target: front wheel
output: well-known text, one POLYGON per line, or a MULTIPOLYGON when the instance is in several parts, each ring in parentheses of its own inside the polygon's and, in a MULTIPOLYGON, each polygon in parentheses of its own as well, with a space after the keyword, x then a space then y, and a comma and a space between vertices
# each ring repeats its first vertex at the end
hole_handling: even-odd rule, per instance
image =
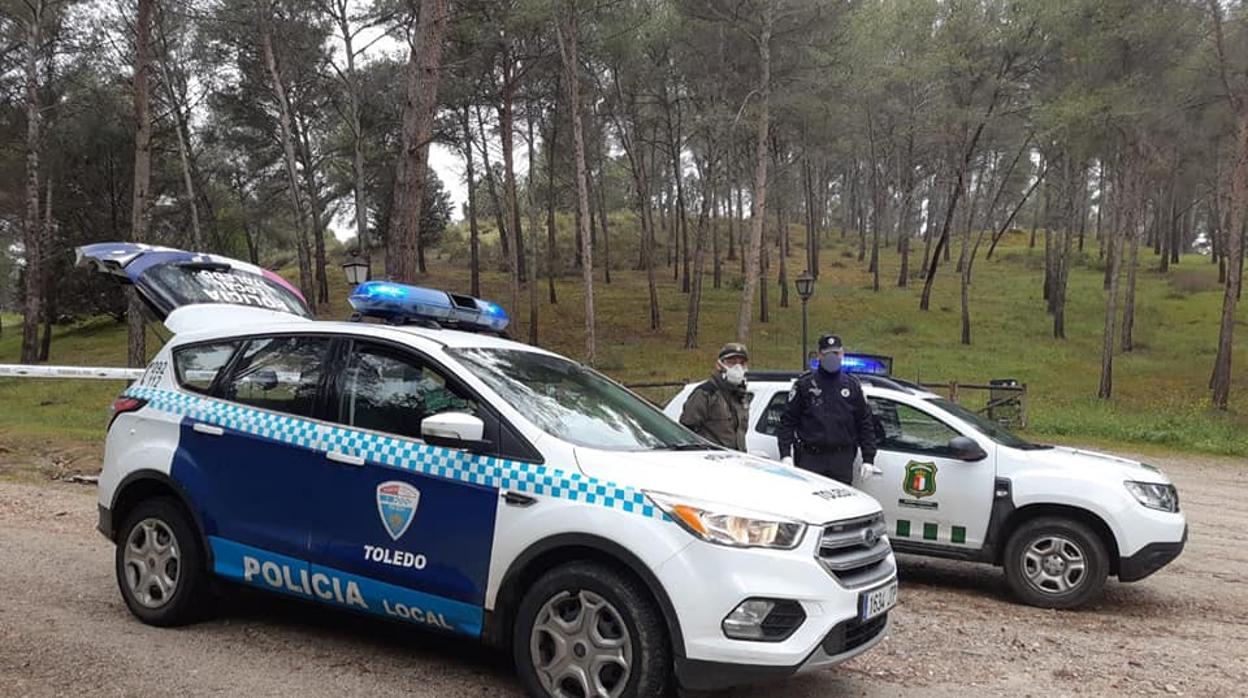
POLYGON ((159 626, 183 625, 199 618, 210 601, 204 554, 192 521, 182 505, 172 498, 160 497, 139 503, 125 518, 115 552, 115 567, 119 588, 130 611, 144 623, 159 626))
POLYGON ((513 653, 518 673, 529 694, 543 698, 626 698, 664 695, 668 691, 672 662, 669 640, 661 614, 646 589, 637 580, 596 562, 574 562, 555 568, 538 579, 521 600, 513 630, 513 653))
POLYGON ((1075 520, 1057 517, 1042 517, 1025 522, 1014 531, 1007 544, 1004 555, 1004 564, 1007 582, 1015 595, 1024 603, 1043 608, 1066 609, 1082 606, 1100 595, 1108 573, 1109 562, 1105 544, 1089 526, 1075 520))

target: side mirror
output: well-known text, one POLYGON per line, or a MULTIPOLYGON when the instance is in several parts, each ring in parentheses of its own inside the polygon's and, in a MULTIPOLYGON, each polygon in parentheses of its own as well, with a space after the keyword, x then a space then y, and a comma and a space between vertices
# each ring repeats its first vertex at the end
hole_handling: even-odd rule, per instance
POLYGON ((473 415, 460 412, 446 412, 427 417, 421 421, 421 434, 424 441, 431 445, 459 448, 465 448, 484 442, 484 421, 473 415))
POLYGON ((963 436, 958 436, 949 440, 947 447, 951 453, 952 457, 965 461, 977 461, 982 460, 987 457, 987 453, 973 439, 963 436))
POLYGON ((277 387, 279 382, 276 372, 272 369, 263 369, 252 374, 249 382, 256 388, 263 391, 268 391, 277 387))

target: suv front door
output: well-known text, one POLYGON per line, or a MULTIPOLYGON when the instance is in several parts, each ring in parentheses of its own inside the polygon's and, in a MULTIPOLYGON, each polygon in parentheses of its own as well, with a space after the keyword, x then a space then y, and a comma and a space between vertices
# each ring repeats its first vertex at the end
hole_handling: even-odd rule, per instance
POLYGON ((983 546, 993 499, 995 476, 995 449, 989 449, 987 456, 977 461, 965 461, 954 456, 948 441, 963 434, 933 414, 906 403, 872 395, 868 400, 877 423, 878 452, 874 463, 884 473, 857 483, 858 488, 870 494, 880 502, 890 522, 890 534, 899 548, 936 546, 977 550, 983 546))
POLYGON ((355 340, 344 350, 334 383, 332 412, 339 426, 328 427, 326 460, 318 473, 311 518, 311 570, 356 581, 370 610, 432 627, 472 635, 480 633, 499 494, 489 478, 491 458, 461 448, 428 445, 422 438, 421 423, 426 417, 445 412, 468 413, 485 421, 483 451, 498 443, 500 423, 473 394, 423 355, 386 344, 355 340))

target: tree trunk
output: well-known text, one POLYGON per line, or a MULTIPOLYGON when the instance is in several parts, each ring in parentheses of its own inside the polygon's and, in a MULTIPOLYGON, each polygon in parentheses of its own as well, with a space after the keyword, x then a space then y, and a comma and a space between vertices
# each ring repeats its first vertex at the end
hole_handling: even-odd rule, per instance
POLYGON ((1102 231, 1102 224, 1103 212, 1107 199, 1105 185, 1105 164, 1104 159, 1098 160, 1097 199, 1096 207, 1095 230, 1095 236, 1098 243, 1098 259, 1104 259, 1105 249, 1102 231))
POLYGON ((1102 363, 1098 395, 1099 399, 1108 399, 1112 396, 1113 380, 1113 359, 1121 258, 1121 242, 1126 234, 1136 234, 1135 207, 1138 186, 1136 180, 1138 176, 1133 170, 1135 157, 1124 158, 1122 170, 1123 189, 1118 202, 1120 214, 1116 217, 1121 231, 1110 229, 1107 233, 1107 249, 1109 273, 1109 288, 1106 298, 1106 305, 1102 352, 1102 363))
POLYGON ((1121 351, 1128 353, 1133 351, 1133 335, 1136 301, 1136 283, 1139 243, 1139 236, 1135 230, 1130 230, 1125 233, 1131 237, 1123 244, 1129 244, 1129 255, 1127 265, 1127 285, 1125 296, 1121 335, 1121 351))
MULTIPOLYGON (((715 149, 713 141, 707 143, 707 164, 702 173, 702 183, 703 189, 694 243, 692 278, 688 304, 685 342, 683 346, 687 349, 697 348, 698 344, 701 295, 703 286, 705 255, 705 242, 708 228, 711 224, 710 219, 713 212, 713 201, 717 183, 714 176, 715 149)), ((715 262, 719 263, 717 253, 715 262)))
MULTIPOLYGON (((549 120, 550 128, 547 146, 547 250, 546 259, 548 286, 548 302, 553 305, 558 304, 554 278, 557 272, 558 258, 556 236, 556 209, 555 162, 556 145, 558 141, 558 100, 557 96, 549 120)), ((535 244, 537 239, 537 231, 535 226, 533 232, 535 244)), ((533 270, 535 284, 537 271, 535 266, 533 270)), ((591 231, 591 244, 595 237, 591 231)), ((591 215, 591 230, 593 224, 591 215)))
POLYGON ((1065 159, 1066 169, 1063 226, 1060 248, 1055 249, 1057 265, 1054 281, 1054 319, 1053 334, 1055 339, 1066 339, 1065 324, 1065 314, 1068 284, 1072 253, 1072 240, 1075 233, 1075 215, 1081 208, 1076 202, 1078 196, 1076 189, 1082 187, 1081 183, 1085 180, 1083 163, 1076 163, 1068 154, 1065 159))
POLYGON ((173 77, 168 65, 169 57, 167 42, 162 32, 163 54, 160 62, 164 85, 174 119, 174 126, 183 182, 191 224, 192 243, 194 251, 201 252, 205 250, 199 215, 198 203, 192 170, 192 163, 190 134, 187 116, 184 111, 185 100, 175 88, 173 77))
MULTIPOLYGON (((461 127, 464 140, 463 148, 466 166, 467 208, 470 236, 470 294, 474 296, 480 296, 480 234, 476 206, 476 182, 474 170, 473 141, 469 107, 464 105, 461 115, 461 127)), ((357 196, 357 207, 361 200, 357 196)))
POLYGON ((538 279, 537 261, 539 252, 538 245, 540 238, 538 234, 538 206, 536 196, 536 161, 534 104, 529 104, 526 110, 528 167, 526 182, 526 204, 529 228, 533 236, 530 245, 530 258, 528 266, 531 275, 528 281, 529 324, 528 343, 534 346, 538 345, 539 328, 538 279))
POLYGON ((35 363, 38 359, 38 328, 42 310, 44 237, 44 231, 40 223, 39 165, 41 142, 40 134, 41 112, 38 87, 38 59, 42 44, 42 28, 45 6, 43 0, 34 0, 27 6, 31 11, 27 25, 25 73, 24 78, 27 126, 25 147, 26 153, 26 215, 23 230, 23 243, 25 263, 24 297, 24 312, 22 328, 21 363, 35 363))
MULTIPOLYGON (((321 192, 317 178, 317 169, 311 146, 309 130, 301 115, 296 114, 293 121, 295 137, 299 144, 304 182, 307 190, 307 201, 312 225, 314 274, 318 304, 329 302, 325 237, 326 229, 323 218, 323 211, 321 201, 321 192)), ((417 237, 417 256, 419 273, 424 273, 423 247, 417 237)))
MULTIPOLYGON (((350 25, 347 0, 339 0, 339 11, 336 17, 342 37, 346 64, 345 76, 348 101, 348 124, 352 137, 353 158, 352 162, 353 190, 357 244, 357 248, 365 260, 369 259, 370 248, 367 225, 367 199, 363 128, 360 110, 360 88, 355 63, 356 53, 353 46, 353 36, 350 25)), ((475 213, 472 198, 472 164, 468 162, 469 207, 470 227, 473 237, 471 241, 474 264, 473 269, 474 274, 479 272, 476 262, 477 246, 475 213)), ((466 108, 462 125, 469 144, 465 149, 466 159, 471 160, 471 140, 466 108)), ((475 277, 471 292, 475 296, 480 292, 475 277)))
POLYGON ((402 120, 401 146, 395 173, 394 195, 386 251, 386 272, 393 280, 411 283, 418 274, 414 252, 420 236, 420 224, 425 190, 428 154, 437 110, 443 42, 449 15, 448 0, 425 0, 420 3, 418 19, 407 66, 406 91, 402 120))
POLYGON ((498 193, 497 183, 493 171, 489 156, 489 148, 483 118, 478 105, 476 112, 481 143, 481 150, 487 186, 490 197, 500 241, 501 250, 504 258, 510 260, 511 256, 507 222, 505 218, 505 211, 498 193))
POLYGON ((1236 117, 1235 149, 1233 156, 1235 161, 1230 179, 1230 209, 1228 233, 1226 237, 1227 279, 1225 286, 1217 352, 1212 379, 1212 401, 1214 406, 1222 410, 1228 409, 1232 375, 1231 371, 1236 310, 1241 291, 1244 259, 1245 225, 1248 214, 1248 95, 1240 94, 1234 102, 1236 117))
MULTIPOLYGON (((139 0, 135 28, 135 57, 133 87, 133 103, 136 126, 131 238, 134 242, 147 242, 150 219, 151 197, 150 187, 151 175, 151 144, 152 132, 150 102, 151 42, 155 0, 139 0)), ((145 327, 142 304, 137 294, 131 289, 127 295, 128 305, 127 311, 128 325, 127 364, 132 368, 146 365, 145 327)))
MULTIPOLYGON (((639 266, 646 274, 651 330, 658 330, 660 326, 659 308, 653 258, 654 228, 651 207, 651 183, 648 175, 644 147, 639 133, 640 121, 637 117, 635 95, 631 94, 626 98, 623 91, 618 70, 612 72, 617 97, 625 113, 622 120, 616 120, 621 146, 628 160, 634 181, 638 217, 640 224, 640 235, 639 266)), ((652 149, 651 162, 656 158, 652 149)))
MULTIPOLYGON (((56 285, 50 282, 56 275, 56 260, 46 260, 46 268, 42 274, 44 303, 42 311, 44 327, 38 355, 38 361, 45 362, 49 359, 52 329, 56 314, 56 285)), ((42 222, 44 240, 49 244, 53 244, 56 225, 53 221, 53 176, 49 173, 46 181, 45 210, 42 222)))
MULTIPOLYGON (((279 110, 279 134, 282 144, 289 196, 296 221, 297 249, 301 293, 311 309, 315 312, 317 300, 314 287, 306 218, 298 178, 296 148, 293 133, 290 107, 273 48, 271 23, 272 18, 266 7, 261 18, 262 28, 262 52, 279 110)), ((387 259, 388 267, 392 260, 387 259)))
POLYGON ((777 197, 777 217, 779 241, 779 275, 778 279, 780 296, 779 307, 784 308, 789 307, 788 268, 789 246, 790 242, 788 226, 785 218, 783 205, 784 197, 777 197))
POLYGON ((500 141, 502 149, 504 186, 504 203, 506 207, 506 216, 513 243, 510 253, 510 268, 511 276, 510 291, 512 307, 518 309, 520 286, 526 280, 524 246, 518 206, 514 159, 514 98, 516 87, 514 76, 514 59, 509 38, 502 53, 502 81, 498 111, 500 141))
POLYGON ((580 98, 578 10, 576 0, 569 0, 566 34, 564 28, 557 25, 556 31, 568 84, 570 113, 572 122, 578 201, 578 209, 581 215, 580 232, 584 240, 582 251, 582 271, 585 289, 586 354, 585 362, 592 366, 596 359, 596 344, 594 319, 592 243, 584 227, 589 217, 588 183, 580 98))
POLYGON ((608 216, 608 211, 606 203, 606 169, 607 163, 605 151, 600 152, 600 160, 599 179, 597 189, 600 222, 602 230, 603 254, 603 261, 604 284, 611 284, 611 267, 610 240, 608 216))
POLYGON ((774 19, 775 0, 767 0, 763 7, 762 30, 757 44, 760 62, 759 107, 755 153, 756 161, 753 196, 751 202, 751 230, 750 243, 745 256, 746 269, 736 331, 737 342, 748 344, 752 311, 753 298, 759 278, 760 251, 765 226, 768 177, 768 153, 770 105, 771 49, 770 45, 774 19))

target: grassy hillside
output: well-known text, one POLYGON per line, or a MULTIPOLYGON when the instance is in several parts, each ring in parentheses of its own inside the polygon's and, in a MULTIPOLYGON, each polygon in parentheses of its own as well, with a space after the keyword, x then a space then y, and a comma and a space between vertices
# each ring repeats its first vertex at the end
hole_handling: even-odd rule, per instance
MULTIPOLYGON (((1093 245, 1071 273, 1066 341, 1055 340, 1040 294, 1044 251, 1027 249, 1024 235, 1005 239, 992 261, 979 260, 972 292, 973 345, 961 346, 957 278, 951 266, 938 271, 931 312, 918 311, 919 279, 906 289, 895 288, 899 259, 891 250, 883 251, 880 293, 873 292, 864 265, 856 261, 856 243, 832 236, 822 253, 823 272, 810 307, 812 337, 825 330, 843 334, 851 349, 893 355, 898 376, 927 381, 985 382, 992 378, 1015 378, 1029 385, 1031 432, 1035 437, 1140 445, 1248 456, 1248 320, 1248 308, 1240 316, 1231 413, 1209 410, 1207 383, 1213 360, 1221 298, 1215 271, 1206 258, 1190 254, 1166 277, 1156 273, 1151 255, 1144 252, 1137 299, 1136 351, 1115 357, 1115 396, 1109 403, 1096 400, 1104 307, 1100 268, 1093 245)), ((645 276, 641 272, 615 270, 612 285, 597 285, 599 368, 625 382, 698 379, 709 371, 719 344, 733 337, 739 295, 736 262, 726 264, 723 289, 705 289, 699 350, 683 350, 687 301, 666 267, 659 270, 662 328, 649 330, 645 276)), ((102 437, 106 406, 121 387, 118 383, 0 379, 0 469, 34 461, 46 467, 90 461, 102 437)), ((750 343, 755 368, 794 368, 800 361, 800 304, 792 293, 790 307, 781 309, 775 278, 779 262, 772 253, 771 322, 755 323, 750 343)), ((574 357, 583 355, 583 298, 578 274, 557 279, 558 306, 549 306, 545 278, 539 284, 539 344, 574 357)), ((103 318, 55 330, 51 363, 121 365, 124 358, 124 327, 103 318)), ((467 271, 458 265, 434 259, 426 284, 467 292, 467 271)), ((5 316, 0 341, 0 362, 14 362, 18 354, 17 318, 5 316)), ((332 301, 322 317, 346 317, 346 289, 340 269, 331 269, 332 301)), ((507 277, 493 272, 483 279, 483 295, 510 306, 507 277)), ((527 290, 517 308, 511 308, 514 336, 528 337, 527 290)), ((791 276, 801 269, 802 252, 795 248, 791 276)))

